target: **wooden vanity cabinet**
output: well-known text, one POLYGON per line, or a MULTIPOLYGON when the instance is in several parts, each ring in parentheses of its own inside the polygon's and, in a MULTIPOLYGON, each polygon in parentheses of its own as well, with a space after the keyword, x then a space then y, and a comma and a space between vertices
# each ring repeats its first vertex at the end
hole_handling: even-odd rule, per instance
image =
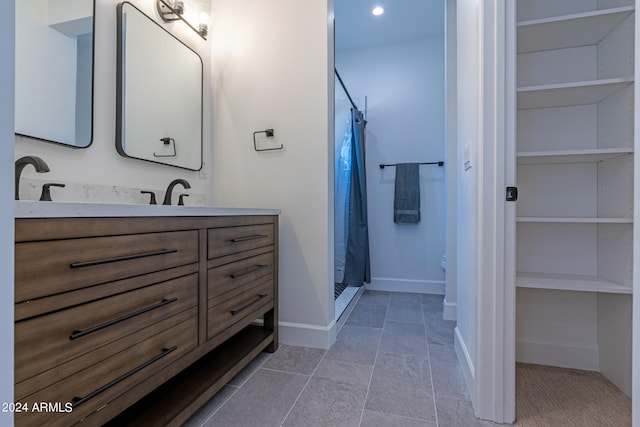
POLYGON ((15 274, 15 399, 24 410, 15 414, 15 426, 100 425, 107 423, 118 425, 180 425, 261 351, 275 351, 277 344, 277 251, 278 219, 275 214, 201 217, 55 218, 16 218, 15 274))

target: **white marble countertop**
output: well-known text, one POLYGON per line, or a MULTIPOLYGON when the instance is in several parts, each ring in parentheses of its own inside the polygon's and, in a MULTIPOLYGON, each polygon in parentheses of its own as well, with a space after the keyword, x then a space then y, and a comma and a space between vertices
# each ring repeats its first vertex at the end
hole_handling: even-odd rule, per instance
POLYGON ((58 202, 22 201, 14 201, 14 214, 15 218, 98 217, 133 217, 156 216, 217 216, 260 215, 280 215, 280 209, 234 208, 202 207, 194 206, 169 206, 157 205, 80 203, 58 202))

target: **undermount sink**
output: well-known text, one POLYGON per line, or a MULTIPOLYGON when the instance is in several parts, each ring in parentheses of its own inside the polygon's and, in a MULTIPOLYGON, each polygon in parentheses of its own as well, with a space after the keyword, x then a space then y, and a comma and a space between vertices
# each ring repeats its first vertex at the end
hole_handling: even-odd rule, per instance
POLYGON ((152 216, 216 216, 239 215, 275 215, 280 214, 280 210, 276 209, 243 208, 202 207, 194 206, 174 206, 130 204, 59 202, 20 201, 14 201, 14 218, 79 217, 130 217, 137 216, 141 217, 152 216))

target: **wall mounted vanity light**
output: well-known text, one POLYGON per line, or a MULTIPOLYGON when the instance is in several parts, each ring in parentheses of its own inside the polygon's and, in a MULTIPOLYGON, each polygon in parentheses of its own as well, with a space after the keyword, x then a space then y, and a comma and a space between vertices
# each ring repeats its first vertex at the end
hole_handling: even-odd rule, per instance
POLYGON ((173 22, 179 20, 183 22, 190 28, 201 36, 205 41, 208 34, 208 16, 204 13, 199 16, 200 22, 197 29, 186 20, 183 15, 184 15, 185 8, 184 1, 180 0, 156 0, 156 6, 161 18, 165 22, 173 22))

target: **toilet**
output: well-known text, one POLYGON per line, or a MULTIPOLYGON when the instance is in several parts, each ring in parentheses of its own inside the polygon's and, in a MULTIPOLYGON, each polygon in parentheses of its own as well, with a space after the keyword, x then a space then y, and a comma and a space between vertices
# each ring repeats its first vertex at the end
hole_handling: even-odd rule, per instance
POLYGON ((446 255, 441 256, 440 267, 444 273, 445 271, 446 273, 446 255))

